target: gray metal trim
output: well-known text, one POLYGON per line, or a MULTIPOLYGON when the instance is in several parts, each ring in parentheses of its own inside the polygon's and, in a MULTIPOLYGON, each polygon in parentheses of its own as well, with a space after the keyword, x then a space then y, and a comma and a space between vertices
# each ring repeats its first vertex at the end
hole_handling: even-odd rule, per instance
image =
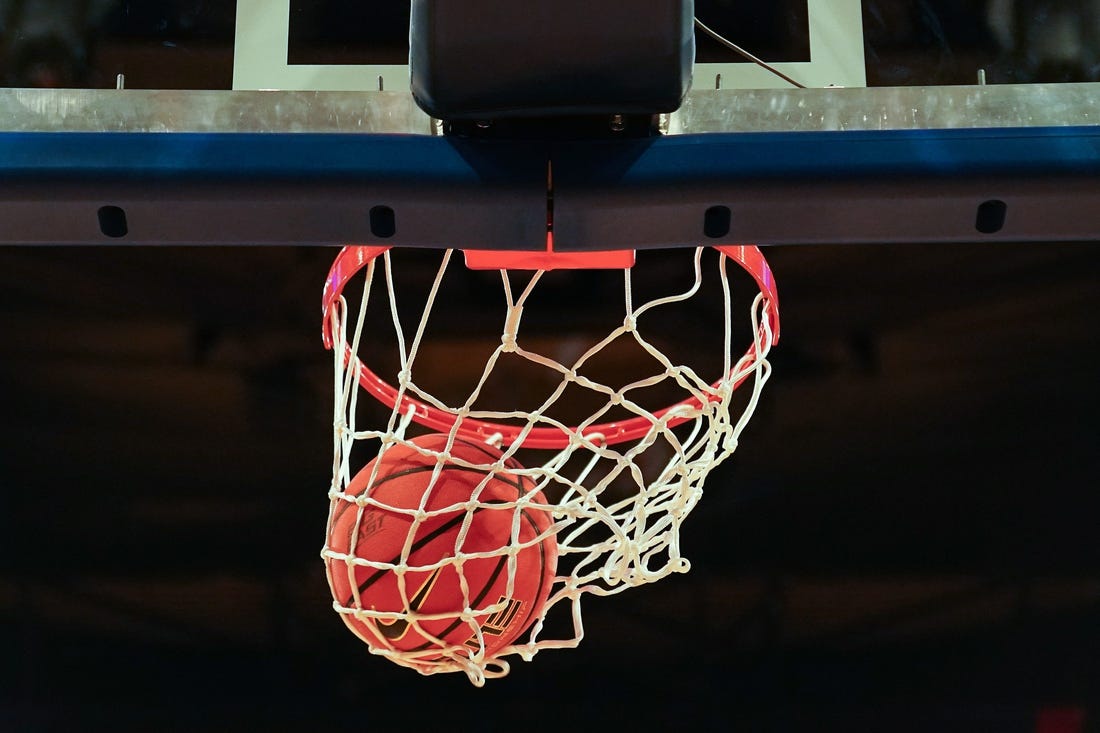
MULTIPOLYGON (((1100 124, 1100 83, 1073 84, 780 90, 698 90, 690 93, 682 109, 670 116, 668 126, 670 134, 726 132, 808 132, 1072 126, 1100 124)), ((160 132, 433 134, 431 119, 416 107, 409 92, 189 91, 1 89, 0 94, 0 132, 160 132)))
POLYGON ((310 133, 433 134, 433 125, 429 117, 418 108, 409 92, 306 92, 258 91, 88 90, 0 89, 0 132, 261 133, 285 134, 310 133))
POLYGON ((670 118, 670 134, 726 132, 795 132, 981 129, 1015 127, 1022 128, 1100 125, 1100 83, 1074 84, 859 88, 855 89, 697 91, 690 94, 682 108, 670 118))

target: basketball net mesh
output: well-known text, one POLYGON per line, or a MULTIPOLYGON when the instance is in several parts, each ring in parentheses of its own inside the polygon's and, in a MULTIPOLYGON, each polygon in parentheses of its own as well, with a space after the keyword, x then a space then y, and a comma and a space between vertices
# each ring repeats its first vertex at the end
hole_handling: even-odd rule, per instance
MULTIPOLYGON (((576 647, 583 638, 582 600, 586 595, 605 596, 690 570, 680 548, 680 526, 700 499, 705 477, 733 453, 771 372, 767 358, 774 338, 767 297, 758 294, 750 309, 753 343, 745 354, 736 358, 732 345, 733 318, 726 255, 717 257, 724 304, 724 334, 714 334, 715 348, 723 348, 723 378, 713 384, 687 366, 675 363, 643 335, 642 326, 663 307, 688 300, 701 288, 702 248, 695 251, 694 281, 682 291, 635 305, 630 270, 623 270, 623 322, 569 364, 527 349, 520 329, 523 311, 544 273, 536 272, 520 293, 512 292, 513 274, 502 270, 504 316, 501 341, 488 359, 479 380, 462 404, 447 404, 420 387, 415 380, 418 355, 452 252, 445 253, 415 331, 407 335, 400 322, 389 251, 367 264, 361 302, 353 308, 342 294, 328 313, 335 361, 334 470, 330 492, 329 531, 338 509, 363 511, 369 506, 409 513, 371 498, 369 490, 355 495, 346 491, 353 477, 352 453, 378 455, 398 444, 409 446, 430 458, 483 471, 488 482, 496 473, 525 476, 535 489, 506 508, 516 512, 531 505, 535 490, 552 499, 538 507, 552 513, 550 530, 522 544, 526 548, 552 534, 557 540, 558 565, 547 603, 518 641, 492 655, 486 654, 481 628, 475 619, 506 611, 504 600, 473 604, 467 582, 462 582, 465 608, 446 616, 469 624, 474 644, 458 645, 437 639, 436 649, 414 653, 381 646, 361 633, 359 625, 401 619, 427 636, 418 623, 429 617, 412 611, 401 613, 374 611, 354 592, 350 603, 333 602, 351 630, 369 644, 371 651, 426 675, 464 671, 475 685, 509 673, 508 655, 529 661, 542 649, 576 647), (401 367, 394 383, 398 396, 385 427, 365 429, 357 424, 356 413, 365 366, 358 356, 371 340, 363 330, 371 289, 385 287, 401 367), (502 459, 477 465, 409 443, 417 411, 405 401, 410 396, 451 418, 449 447, 469 420, 496 421, 520 428, 518 439, 505 443, 499 434, 482 438, 504 451, 502 459), (500 360, 510 354, 558 375, 561 383, 540 406, 505 411, 474 409, 482 390, 500 360), (624 385, 607 385, 585 375, 585 367, 597 353, 618 339, 633 339, 654 362, 652 377, 624 385), (606 397, 606 406, 574 428, 548 414, 573 384, 606 397), (565 444, 540 465, 518 469, 504 463, 524 451, 524 438, 537 428, 553 428, 565 444), (590 429, 616 407, 648 421, 640 438, 612 445, 590 429), (631 398, 659 382, 674 384, 686 401, 669 410, 651 411, 631 398), (731 397, 740 385, 737 407, 731 397)), ((415 589, 405 588, 404 575, 454 563, 461 577, 462 561, 488 554, 462 554, 459 539, 454 556, 429 566, 381 563, 325 546, 322 552, 330 576, 346 569, 353 588, 356 568, 388 569, 398 574, 402 598, 407 601, 415 589)), ((410 528, 403 559, 421 520, 444 511, 502 509, 477 502, 473 501, 420 515, 410 528)), ((513 530, 512 542, 489 554, 507 558, 509 594, 515 579, 515 554, 522 548, 513 530)))

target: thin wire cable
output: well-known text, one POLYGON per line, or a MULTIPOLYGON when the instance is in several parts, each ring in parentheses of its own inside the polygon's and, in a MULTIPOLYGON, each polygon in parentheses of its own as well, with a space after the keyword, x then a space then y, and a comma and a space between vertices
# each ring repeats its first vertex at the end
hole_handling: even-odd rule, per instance
POLYGON ((696 26, 706 34, 727 48, 735 52, 753 63, 758 65, 797 88, 803 89, 807 87, 738 45, 727 39, 703 23, 697 16, 694 20, 696 26))

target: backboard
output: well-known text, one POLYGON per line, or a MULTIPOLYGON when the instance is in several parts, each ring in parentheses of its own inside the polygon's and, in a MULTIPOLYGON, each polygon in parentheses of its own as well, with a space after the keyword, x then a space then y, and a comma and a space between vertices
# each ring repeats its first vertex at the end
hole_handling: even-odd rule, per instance
MULTIPOLYGON (((114 88, 117 75, 125 73, 129 89, 196 89, 377 90, 401 91, 406 88, 408 3, 358 3, 347 0, 242 0, 215 4, 181 0, 24 3, 7 0, 0 4, 0 31, 4 86, 114 88)), ((977 83, 981 70, 990 84, 1095 81, 1100 71, 1097 66, 1098 6, 1093 0, 788 0, 771 3, 731 3, 718 0, 696 0, 698 19, 808 86, 928 86, 977 83)), ((782 88, 788 85, 700 34, 696 89, 782 88)))
MULTIPOLYGON (((318 4, 279 0, 237 0, 233 87, 239 89, 328 90, 336 91, 399 90, 408 87, 408 70, 405 64, 384 63, 362 64, 320 64, 310 50, 305 33, 294 28, 295 23, 305 23, 318 4)), ((803 8, 785 8, 782 2, 754 15, 765 15, 772 32, 786 20, 791 33, 779 46, 790 59, 778 58, 774 66, 806 86, 863 86, 866 80, 863 55, 861 0, 805 0, 803 8)), ((716 55, 710 48, 697 66, 698 83, 705 88, 782 88, 790 85, 757 65, 745 63, 716 63, 707 60, 716 55)), ((369 26, 372 13, 380 15, 383 27, 388 24, 394 46, 400 47, 401 32, 408 24, 407 8, 401 4, 404 11, 367 11, 354 14, 369 26)), ((731 13, 718 4, 703 2, 700 12, 712 16, 719 29, 729 25, 731 13)))
MULTIPOLYGON (((409 2, 358 3, 347 0, 242 0, 238 2, 206 3, 167 0, 24 3, 0 1, 3 84, 9 87, 111 88, 122 73, 131 89, 284 89, 375 90, 381 77, 384 90, 405 90, 409 2)), ((1094 0, 786 0, 770 3, 736 3, 696 0, 696 16, 707 25, 809 87, 976 85, 983 69, 989 84, 1052 83, 1098 80, 1098 7, 1094 0)), ((789 86, 699 33, 695 89, 780 88, 789 86)))
POLYGON ((0 93, 8 134, 0 138, 8 153, 0 167, 23 181, 18 198, 2 203, 6 242, 95 244, 118 239, 167 244, 336 244, 347 241, 444 248, 463 236, 490 250, 544 248, 548 160, 553 160, 555 239, 561 251, 682 246, 701 237, 766 244, 867 242, 1092 240, 1096 138, 1098 4, 1029 0, 950 3, 945 0, 789 0, 749 11, 700 0, 695 12, 708 26, 809 88, 797 89, 699 33, 695 86, 681 109, 662 121, 668 135, 644 140, 480 144, 445 138, 413 101, 407 87, 408 8, 330 0, 240 0, 233 6, 186 2, 100 3, 10 5, 5 15, 5 75, 10 86, 69 87, 65 90, 19 90, 0 93), (380 205, 397 213, 396 235, 371 228, 363 211, 380 205), (90 199, 100 202, 108 224, 81 215, 90 199), (705 213, 717 211, 730 228, 705 228, 705 213), (451 193, 465 197, 461 216, 451 206, 451 193), (52 133, 92 134, 79 141, 52 133))

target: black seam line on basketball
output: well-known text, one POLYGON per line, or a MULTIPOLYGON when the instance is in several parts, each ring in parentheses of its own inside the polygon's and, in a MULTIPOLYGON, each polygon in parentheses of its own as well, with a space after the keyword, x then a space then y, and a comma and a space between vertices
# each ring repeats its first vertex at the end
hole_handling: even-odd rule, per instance
MULTIPOLYGON (((499 475, 494 475, 488 471, 456 465, 449 465, 442 469, 441 474, 448 471, 460 471, 479 474, 493 477, 493 480, 499 481, 516 489, 520 496, 524 495, 522 481, 509 479, 499 475)), ((400 471, 384 476, 370 487, 375 490, 379 487, 384 485, 391 480, 423 472, 434 471, 436 466, 418 466, 400 471)), ((336 512, 332 520, 333 527, 354 502, 345 500, 342 507, 336 512)), ((383 507, 378 507, 384 511, 383 507)), ((349 536, 349 545, 351 544, 349 536)))
MULTIPOLYGON (((401 617, 390 622, 383 622, 379 619, 375 619, 375 627, 382 636, 391 641, 396 641, 405 636, 410 625, 409 621, 401 617)), ((409 612, 418 612, 433 588, 440 574, 442 567, 435 569, 429 577, 421 586, 410 600, 409 612)))
MULTIPOLYGON (((464 515, 460 515, 449 520, 414 544, 410 550, 410 554, 414 553, 438 537, 464 520, 464 515)), ((359 586, 358 591, 361 594, 381 578, 391 571, 387 569, 378 569, 359 586)), ((399 555, 389 562, 390 565, 395 565, 401 560, 401 556, 399 555)), ((348 602, 349 606, 354 599, 354 595, 348 602)))
MULTIPOLYGON (((546 549, 545 540, 538 543, 540 554, 540 567, 539 584, 535 598, 539 599, 543 597, 543 586, 545 582, 546 570, 546 549)), ((536 523, 525 508, 522 512, 525 519, 529 521, 536 534, 536 538, 540 534, 536 523)))
MULTIPOLYGON (((384 476, 371 486, 374 488, 383 485, 390 480, 425 470, 434 470, 435 466, 417 466, 384 476)), ((481 444, 456 437, 455 442, 468 446, 493 459, 498 459, 502 456, 499 451, 490 451, 485 444, 481 444)), ((523 487, 523 479, 528 477, 520 476, 518 482, 514 482, 508 479, 497 476, 497 479, 517 489, 522 495, 523 487)), ((465 470, 489 475, 491 472, 478 469, 464 467, 453 464, 449 466, 445 466, 443 470, 465 470)), ((504 463, 509 468, 524 468, 513 456, 504 463)), ((333 518, 333 526, 348 508, 350 502, 346 502, 333 518)))
MULTIPOLYGON (((507 561, 507 557, 501 557, 489 580, 485 583, 481 592, 472 602, 470 606, 475 607, 482 603, 507 561)), ((432 634, 440 638, 444 638, 453 631, 462 623, 462 619, 455 619, 448 627, 438 634, 432 634)), ((542 584, 545 573, 545 562, 543 557, 540 570, 540 576, 539 593, 541 593, 542 584)), ((426 641, 423 645, 409 651, 414 652, 422 651, 434 645, 431 641, 426 641)), ((533 520, 524 511, 523 515, 532 523, 532 528, 538 536, 538 529, 533 520)), ((539 542, 540 555, 544 555, 543 543, 539 542)))
MULTIPOLYGON (((500 558, 490 577, 477 597, 471 601, 471 607, 476 607, 483 602, 507 561, 507 557, 505 556, 500 558)), ((432 634, 441 638, 445 637, 457 628, 463 621, 460 617, 453 620, 448 627, 438 634, 432 634)), ((409 651, 416 652, 422 651, 434 645, 432 641, 426 641, 424 644, 409 651)))
MULTIPOLYGON (((439 535, 464 520, 465 515, 460 515, 445 523, 413 545, 409 554, 420 549, 439 535)), ((430 470, 434 470, 436 466, 418 466, 385 476, 371 487, 376 488, 392 479, 430 470)), ((480 604, 499 575, 507 558, 503 557, 479 595, 474 601, 473 606, 480 604)), ((518 498, 523 496, 527 488, 525 480, 527 476, 519 476, 515 481, 496 475, 495 479, 516 489, 518 498)), ((535 598, 540 597, 545 575, 545 548, 540 541, 540 569, 538 593, 535 598)), ((378 570, 358 588, 360 595, 389 571, 385 570, 378 570)), ((456 442, 472 447, 490 457, 500 458, 479 444, 457 438, 456 442)), ((491 476, 491 472, 457 465, 445 466, 443 470, 459 470, 491 476)), ((522 513, 538 536, 540 529, 525 509, 522 513)), ((461 623, 461 619, 456 619, 441 635, 446 636, 461 623)), ((351 504, 349 503, 332 520, 333 526, 351 504)), ((432 645, 429 641, 412 651, 421 651, 432 645)), ((401 559, 399 555, 388 564, 395 565, 401 559)), ((489 501, 488 504, 502 504, 507 502, 501 501, 489 501)), ((354 600, 354 595, 344 604, 350 606, 354 600)), ((521 467, 514 458, 508 459, 521 467)), ((475 514, 482 509, 474 509, 475 514)))
MULTIPOLYGON (((413 544, 410 550, 410 555, 418 551, 435 539, 441 534, 446 532, 458 524, 465 520, 466 513, 460 513, 413 544)), ((360 594, 392 570, 386 569, 377 569, 374 574, 366 579, 358 588, 360 594)), ((400 554, 391 560, 388 564, 396 566, 401 559, 400 554)), ((504 501, 487 502, 493 504, 504 504, 504 501)), ((478 508, 473 510, 474 515, 484 508, 478 508)), ((354 599, 354 596, 348 600, 347 605, 351 604, 354 599)))
MULTIPOLYGON (((502 458, 502 453, 494 448, 492 451, 488 449, 486 444, 473 442, 460 437, 456 437, 455 442, 456 444, 460 443, 475 449, 487 456, 496 459, 502 458)), ((505 460, 505 465, 509 468, 515 468, 522 469, 523 467, 514 456, 510 456, 505 460)))
POLYGON ((462 444, 473 448, 490 457, 499 458, 501 454, 499 451, 494 450, 492 451, 487 448, 486 444, 480 444, 464 439, 460 437, 456 437, 455 444, 461 443, 462 444))
MULTIPOLYGON (((386 484, 390 480, 404 476, 427 470, 434 470, 434 466, 416 466, 411 468, 405 469, 383 476, 373 483, 370 488, 375 489, 386 484)), ((345 501, 333 519, 333 526, 346 510, 349 509, 353 502, 345 501)))

